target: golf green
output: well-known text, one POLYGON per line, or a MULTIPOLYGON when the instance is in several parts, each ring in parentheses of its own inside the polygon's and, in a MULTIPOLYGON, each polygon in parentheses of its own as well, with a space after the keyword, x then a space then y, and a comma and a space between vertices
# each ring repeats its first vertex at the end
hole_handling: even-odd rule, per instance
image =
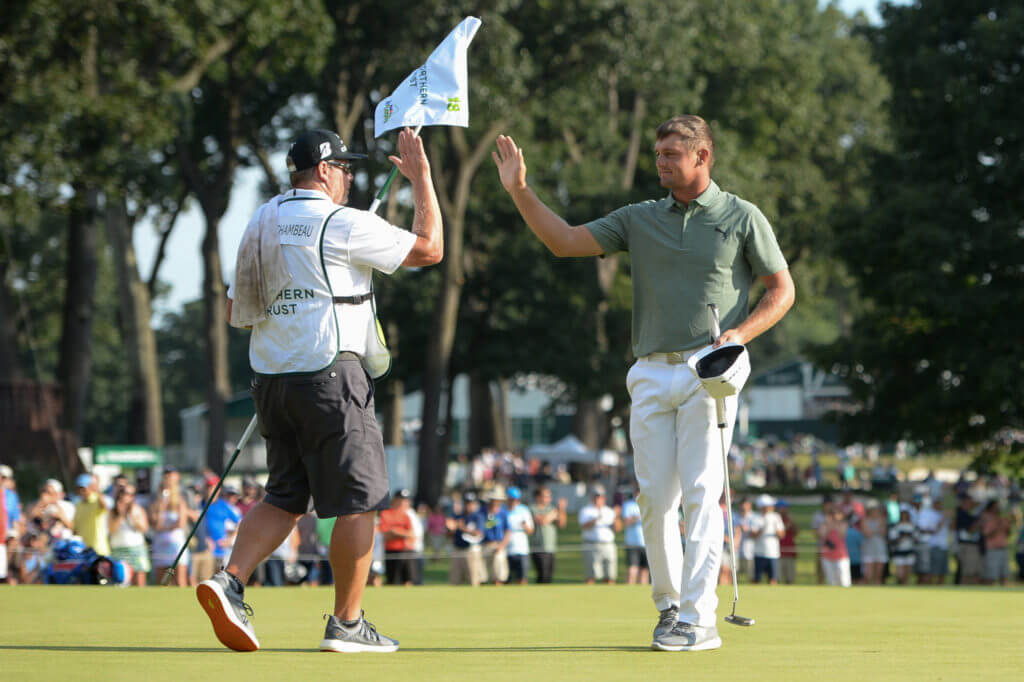
MULTIPOLYGON (((329 654, 316 651, 324 626, 321 615, 333 603, 331 588, 253 588, 246 592, 263 650, 243 655, 221 648, 191 589, 9 586, 0 591, 0 669, 7 680, 266 680, 385 679, 418 680, 656 680, 684 676, 688 679, 830 680, 942 680, 1017 679, 1024 667, 1024 591, 1012 588, 898 587, 741 586, 739 614, 755 618, 757 625, 745 629, 719 622, 724 648, 711 652, 665 653, 648 650, 656 617, 646 586, 528 586, 377 588, 366 590, 367 617, 385 633, 402 641, 398 654, 329 654)), ((730 611, 731 589, 720 587, 720 617, 730 611)))

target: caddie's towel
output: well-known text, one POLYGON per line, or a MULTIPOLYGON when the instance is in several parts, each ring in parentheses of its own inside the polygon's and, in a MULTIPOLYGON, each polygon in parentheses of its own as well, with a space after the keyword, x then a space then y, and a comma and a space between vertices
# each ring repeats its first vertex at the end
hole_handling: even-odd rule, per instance
POLYGON ((283 256, 278 229, 278 203, 283 198, 280 194, 264 204, 257 210, 247 226, 240 243, 236 261, 234 296, 230 324, 235 327, 244 328, 266 319, 268 308, 292 277, 283 256))

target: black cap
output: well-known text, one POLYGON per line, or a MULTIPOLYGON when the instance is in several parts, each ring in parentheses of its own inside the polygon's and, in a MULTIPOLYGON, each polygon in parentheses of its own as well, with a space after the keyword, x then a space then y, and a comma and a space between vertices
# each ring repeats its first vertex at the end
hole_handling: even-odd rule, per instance
POLYGON ((287 157, 287 165, 289 172, 301 171, 316 166, 319 162, 327 160, 353 160, 366 159, 367 155, 350 152, 338 134, 331 131, 320 129, 304 131, 297 137, 290 150, 287 157))
POLYGON ((407 489, 401 489, 395 493, 395 498, 407 499, 411 499, 411 492, 407 489))

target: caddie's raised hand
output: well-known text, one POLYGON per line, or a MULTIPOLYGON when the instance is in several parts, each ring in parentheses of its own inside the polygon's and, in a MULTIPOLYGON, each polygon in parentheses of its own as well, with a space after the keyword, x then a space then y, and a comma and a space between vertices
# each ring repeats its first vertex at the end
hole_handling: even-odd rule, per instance
POLYGON ((401 174, 412 182, 430 178, 430 166, 423 146, 422 139, 416 135, 412 129, 406 127, 399 133, 398 142, 399 156, 388 156, 389 160, 396 166, 401 174))
POLYGON ((506 191, 511 192, 517 189, 522 189, 526 187, 526 166, 521 148, 516 145, 512 138, 504 135, 499 135, 496 140, 497 151, 492 152, 492 156, 499 172, 500 180, 506 191))

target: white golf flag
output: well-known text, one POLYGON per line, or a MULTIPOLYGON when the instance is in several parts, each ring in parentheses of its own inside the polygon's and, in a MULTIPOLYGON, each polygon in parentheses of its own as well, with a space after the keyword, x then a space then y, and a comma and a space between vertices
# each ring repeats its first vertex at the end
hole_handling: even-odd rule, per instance
POLYGON ((453 29, 422 66, 413 71, 390 95, 379 103, 375 111, 375 138, 395 128, 425 125, 453 125, 469 127, 468 100, 467 49, 481 23, 477 17, 468 17, 453 29))

